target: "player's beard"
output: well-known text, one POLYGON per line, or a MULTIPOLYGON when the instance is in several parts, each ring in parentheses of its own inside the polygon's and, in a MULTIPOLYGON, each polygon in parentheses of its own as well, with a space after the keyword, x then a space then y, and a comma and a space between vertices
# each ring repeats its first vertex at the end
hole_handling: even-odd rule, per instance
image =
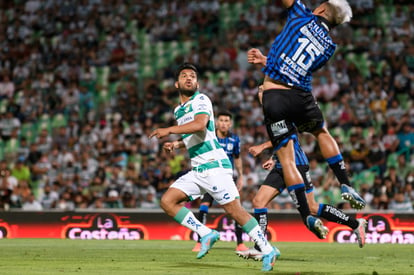
POLYGON ((186 88, 180 87, 179 90, 180 94, 186 96, 186 97, 190 97, 194 95, 197 90, 197 87, 193 87, 188 89, 186 88))

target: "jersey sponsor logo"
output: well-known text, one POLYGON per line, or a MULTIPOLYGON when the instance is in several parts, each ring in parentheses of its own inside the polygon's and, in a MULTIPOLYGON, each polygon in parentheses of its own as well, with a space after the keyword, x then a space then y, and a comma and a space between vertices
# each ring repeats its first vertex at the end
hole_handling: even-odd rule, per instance
POLYGON ((178 124, 181 125, 189 122, 194 120, 192 115, 187 115, 183 117, 178 120, 178 124))
POLYGON ((183 123, 185 123, 192 120, 192 117, 187 117, 183 119, 182 122, 183 123))
POLYGON ((324 29, 320 27, 321 26, 314 21, 312 21, 307 25, 307 29, 309 33, 306 34, 311 41, 315 44, 322 53, 324 53, 326 48, 327 49, 334 44, 330 36, 326 33, 324 29), (315 40, 318 39, 317 41, 315 40))
POLYGON ((207 104, 200 104, 197 109, 197 111, 204 110, 208 110, 207 104))
MULTIPOLYGON (((285 54, 282 54, 282 57, 281 57, 285 62, 281 66, 279 73, 285 75, 291 81, 300 84, 299 77, 300 77, 298 73, 296 72, 291 68, 290 68, 288 64, 290 62, 286 62, 285 58, 283 55, 285 54)), ((290 86, 292 86, 295 84, 291 83, 286 83, 290 86)), ((303 71, 304 70, 300 69, 296 64, 296 67, 303 71)), ((290 59, 289 57, 288 59, 290 59)))
MULTIPOLYGON (((281 73, 287 76, 293 80, 299 83, 298 77, 298 73, 301 76, 305 76, 307 75, 307 71, 303 68, 305 66, 298 66, 303 64, 297 64, 299 57, 295 55, 295 56, 291 58, 284 53, 281 55, 281 59, 285 62, 284 63, 281 67, 281 73), (292 58, 297 58, 295 59, 292 58)), ((302 62, 305 57, 302 53, 299 61, 302 62)))
POLYGON ((329 43, 325 42, 323 46, 315 35, 316 36, 321 37, 321 34, 324 38, 325 34, 323 32, 319 34, 321 31, 318 25, 316 25, 313 21, 309 24, 304 26, 299 30, 307 37, 305 38, 299 38, 299 42, 303 45, 304 44, 303 48, 307 46, 310 42, 313 46, 317 48, 312 50, 321 52, 318 54, 322 54, 325 53, 325 48, 329 48, 329 43), (314 29, 317 28, 316 30, 314 29))
POLYGON ((278 136, 284 134, 288 132, 288 128, 286 124, 285 120, 281 120, 283 121, 279 121, 272 124, 270 126, 274 136, 278 136))
POLYGON ((288 56, 285 52, 281 56, 281 58, 284 62, 283 66, 282 66, 280 71, 287 76, 292 80, 298 83, 297 74, 304 77, 306 76, 308 71, 314 63, 317 58, 321 55, 325 53, 326 49, 329 48, 332 43, 330 37, 326 35, 322 28, 317 24, 313 20, 310 23, 304 26, 300 30, 305 37, 298 38, 298 42, 299 46, 296 50, 292 57, 288 56))

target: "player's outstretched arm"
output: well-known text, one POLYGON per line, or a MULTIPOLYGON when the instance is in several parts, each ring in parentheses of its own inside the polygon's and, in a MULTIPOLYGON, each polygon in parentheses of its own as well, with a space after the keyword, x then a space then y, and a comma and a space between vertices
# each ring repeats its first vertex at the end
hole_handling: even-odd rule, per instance
POLYGON ((167 136, 171 134, 189 134, 205 130, 210 117, 206 114, 198 114, 200 115, 196 115, 194 120, 190 122, 185 124, 172 126, 167 128, 159 128, 151 132, 152 133, 148 136, 151 138, 155 136, 155 137, 160 138, 167 136))

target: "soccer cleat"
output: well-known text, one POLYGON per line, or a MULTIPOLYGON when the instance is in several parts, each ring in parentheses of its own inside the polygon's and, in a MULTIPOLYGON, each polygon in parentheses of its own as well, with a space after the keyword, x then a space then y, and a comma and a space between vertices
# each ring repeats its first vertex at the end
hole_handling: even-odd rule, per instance
POLYGON ((359 224, 357 228, 353 231, 357 237, 358 243, 360 248, 362 248, 365 244, 366 230, 367 222, 365 219, 361 218, 359 219, 357 219, 357 220, 359 224))
POLYGON ((276 260, 280 255, 280 251, 276 248, 274 246, 272 250, 270 253, 263 255, 262 260, 262 271, 269 271, 273 270, 273 267, 276 260))
POLYGON ((218 240, 220 236, 218 232, 216 230, 212 230, 210 233, 201 238, 201 247, 199 252, 197 255, 197 259, 200 259, 205 256, 212 247, 217 240, 218 240))
POLYGON ((245 251, 249 249, 250 248, 246 247, 244 243, 239 243, 241 244, 238 244, 235 250, 238 251, 245 251))
POLYGON ((327 227, 324 226, 321 220, 310 215, 306 218, 306 224, 309 230, 315 234, 319 239, 325 239, 329 231, 327 227))
POLYGON ((192 250, 194 252, 199 252, 201 248, 201 243, 200 242, 196 242, 196 243, 192 250))
MULTIPOLYGON (((236 251, 236 254, 240 257, 244 258, 245 259, 252 259, 256 261, 262 261, 263 255, 264 255, 263 252, 260 251, 255 248, 249 248, 248 250, 242 251, 236 251)), ((278 259, 279 258, 281 254, 279 250, 276 248, 275 247, 276 255, 276 259, 278 259)))
POLYGON ((351 187, 347 185, 343 184, 341 184, 341 187, 342 199, 347 200, 350 202, 351 207, 355 209, 360 210, 364 208, 366 204, 365 200, 351 187))
POLYGON ((241 251, 236 251, 236 254, 240 257, 244 258, 245 259, 252 259, 256 261, 261 261, 263 256, 263 253, 260 251, 254 248, 248 248, 247 250, 241 251))

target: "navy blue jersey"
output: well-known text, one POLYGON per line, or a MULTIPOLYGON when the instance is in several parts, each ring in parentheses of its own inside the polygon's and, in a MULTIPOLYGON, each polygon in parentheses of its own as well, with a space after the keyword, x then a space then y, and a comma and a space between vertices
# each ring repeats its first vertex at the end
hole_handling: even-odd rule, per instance
POLYGON ((276 81, 280 82, 292 87, 296 87, 304 90, 310 92, 312 88, 312 73, 324 65, 335 52, 336 46, 329 34, 329 29, 327 24, 323 22, 321 18, 315 15, 298 0, 296 0, 292 6, 288 9, 288 15, 286 24, 281 32, 275 39, 268 54, 266 67, 263 68, 263 72, 268 76, 276 81))
MULTIPOLYGON (((308 158, 307 157, 305 153, 302 149, 297 136, 295 135, 294 134, 292 139, 294 143, 295 161, 297 166, 308 166, 309 164, 308 158)), ((275 168, 282 168, 282 166, 277 157, 275 153, 274 156, 274 158, 276 162, 275 164, 275 168)))
POLYGON ((231 163, 234 169, 234 157, 238 158, 240 154, 240 140, 237 134, 229 133, 225 138, 221 138, 217 137, 219 143, 224 150, 230 160, 231 163))

